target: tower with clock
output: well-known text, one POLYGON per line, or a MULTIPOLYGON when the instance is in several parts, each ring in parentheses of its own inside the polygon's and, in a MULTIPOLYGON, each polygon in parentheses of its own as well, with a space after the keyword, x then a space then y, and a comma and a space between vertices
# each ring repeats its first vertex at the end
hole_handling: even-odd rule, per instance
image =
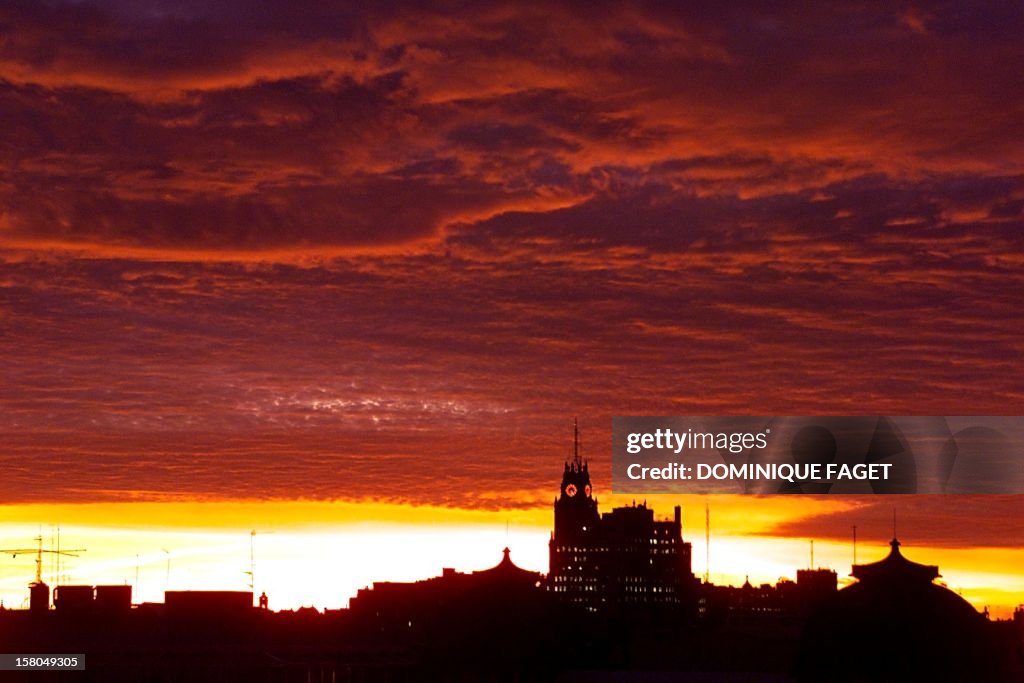
POLYGON ((558 495, 554 501, 554 529, 549 542, 549 563, 548 588, 562 602, 573 603, 591 612, 627 609, 642 605, 648 609, 655 605, 677 610, 691 602, 694 579, 690 563, 691 547, 681 537, 681 508, 676 506, 673 520, 655 521, 653 510, 644 503, 615 509, 602 515, 593 491, 588 464, 581 455, 578 423, 574 419, 573 459, 565 462, 558 495))
POLYGON ((568 543, 582 542, 586 539, 593 536, 597 529, 599 521, 597 500, 593 496, 592 486, 587 462, 581 458, 578 425, 574 420, 574 440, 572 461, 565 462, 559 494, 554 503, 555 511, 555 536, 568 543))
POLYGON ((555 584, 554 590, 565 600, 587 604, 587 599, 596 598, 599 587, 598 579, 600 546, 599 539, 600 519, 597 500, 594 496, 587 462, 581 458, 578 422, 574 419, 573 460, 565 462, 559 493, 554 502, 554 530, 549 543, 550 574, 555 584))

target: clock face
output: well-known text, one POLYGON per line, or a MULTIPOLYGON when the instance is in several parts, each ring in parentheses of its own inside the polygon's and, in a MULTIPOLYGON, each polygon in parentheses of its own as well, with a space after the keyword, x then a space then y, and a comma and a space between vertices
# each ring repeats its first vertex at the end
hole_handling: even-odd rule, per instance
POLYGON ((569 484, 565 490, 566 495, 570 497, 576 496, 577 491, 577 487, 573 484, 569 484))
POLYGON ((591 484, 590 486, 589 484, 585 486, 584 491, 586 496, 590 498, 592 491, 591 484))

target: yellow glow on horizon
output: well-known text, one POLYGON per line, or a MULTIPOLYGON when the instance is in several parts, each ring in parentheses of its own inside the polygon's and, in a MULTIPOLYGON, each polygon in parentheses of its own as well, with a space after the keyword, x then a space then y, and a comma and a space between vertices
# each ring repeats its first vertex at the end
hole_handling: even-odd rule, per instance
MULTIPOLYGON (((501 549, 508 545, 517 564, 532 570, 547 571, 547 532, 541 528, 507 528, 503 525, 435 526, 362 523, 250 534, 221 529, 197 531, 171 529, 144 533, 88 526, 69 525, 61 527, 62 542, 88 548, 85 553, 64 559, 65 583, 133 585, 135 602, 162 601, 164 590, 197 589, 250 590, 250 541, 253 549, 256 594, 267 591, 273 608, 292 608, 310 604, 319 608, 343 608, 356 591, 377 581, 412 581, 438 575, 446 566, 469 572, 494 566, 501 560, 501 549)), ((26 585, 35 572, 35 555, 30 553, 0 560, 0 595, 8 606, 19 607, 27 596, 26 585)), ((38 532, 38 527, 1 525, 0 541, 4 546, 38 532)), ((45 558, 43 580, 55 585, 53 560, 45 558)), ((49 529, 43 529, 49 548, 49 529)))
MULTIPOLYGON (((249 590, 250 541, 255 555, 255 592, 267 591, 273 610, 309 605, 321 608, 343 608, 356 591, 377 581, 412 581, 438 575, 445 566, 468 572, 494 566, 501 558, 501 548, 510 546, 515 563, 533 571, 547 572, 547 547, 552 521, 551 505, 511 510, 471 510, 366 501, 212 501, 208 502, 139 502, 0 506, 0 548, 32 548, 40 531, 48 548, 59 523, 63 548, 85 547, 87 552, 63 560, 64 583, 127 584, 135 586, 135 601, 162 601, 164 589, 249 590)), ((789 497, 714 496, 712 500, 711 581, 724 584, 775 583, 780 577, 795 578, 796 570, 810 565, 809 540, 761 535, 784 521, 852 506, 841 498, 808 502, 789 497)), ((979 608, 990 606, 994 616, 1007 617, 1024 598, 1024 549, 990 548, 955 549, 920 547, 910 542, 903 549, 910 560, 939 566, 945 583, 979 608)), ((693 572, 699 577, 705 572, 704 497, 647 496, 658 518, 670 518, 674 504, 683 503, 683 535, 693 546, 693 572)), ((34 553, 17 557, 0 556, 0 597, 8 607, 20 607, 27 598, 26 586, 35 574, 34 553)), ((836 568, 842 586, 849 581, 852 544, 816 540, 814 566, 836 568)), ((866 539, 858 547, 859 563, 880 560, 889 550, 883 543, 866 539)), ((601 500, 602 510, 633 503, 630 496, 609 496, 601 500)), ((55 565, 52 556, 44 557, 44 581, 54 584, 55 565)))

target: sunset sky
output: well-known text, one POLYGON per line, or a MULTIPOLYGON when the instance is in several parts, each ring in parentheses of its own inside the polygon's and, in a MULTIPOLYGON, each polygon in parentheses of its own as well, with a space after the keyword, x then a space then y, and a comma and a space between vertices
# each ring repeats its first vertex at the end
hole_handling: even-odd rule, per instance
MULTIPOLYGON (((625 414, 1021 414, 1024 403, 1021 291, 1024 286, 1024 7, 1010 3, 774 3, 695 8, 681 3, 584 3, 526 9, 515 3, 426 4, 121 0, 62 3, 12 0, 0 6, 0 547, 25 547, 60 523, 64 546, 89 548, 64 568, 73 582, 138 583, 142 599, 159 600, 165 587, 246 588, 251 529, 257 529, 258 583, 277 607, 340 605, 367 582, 494 565, 507 542, 519 564, 544 571, 553 497, 578 414, 602 509, 632 500, 610 496, 610 417, 625 414)), ((863 530, 859 561, 883 556, 895 504, 908 557, 939 565, 946 581, 978 606, 1024 603, 1024 496, 790 499, 715 496, 711 573, 718 581, 773 580, 807 564, 807 540, 815 537, 818 562, 849 573, 851 524, 863 530)), ((681 501, 698 573, 703 573, 703 498, 650 498, 662 517, 681 501)), ((0 598, 20 606, 33 570, 31 558, 1 556, 0 598)))

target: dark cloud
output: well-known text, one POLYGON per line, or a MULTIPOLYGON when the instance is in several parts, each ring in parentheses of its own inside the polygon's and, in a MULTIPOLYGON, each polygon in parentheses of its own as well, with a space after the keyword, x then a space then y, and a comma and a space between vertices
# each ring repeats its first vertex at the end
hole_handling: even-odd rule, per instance
MULTIPOLYGON (((623 182, 725 196, 820 190, 834 183, 883 174, 897 184, 927 175, 1019 178, 1019 42, 1009 27, 1021 25, 1019 13, 1001 7, 980 11, 949 3, 919 13, 878 10, 846 2, 808 11, 803 5, 709 9, 599 5, 578 14, 567 8, 394 8, 384 3, 365 10, 316 3, 300 8, 272 3, 106 3, 8 3, 0 16, 5 36, 0 53, 5 123, 2 152, 11 171, 0 186, 6 229, 22 245, 37 241, 52 245, 216 252, 390 246, 441 238, 449 225, 509 211, 578 204, 615 205, 623 182), (433 167, 427 188, 445 207, 414 209, 423 193, 422 175, 404 172, 433 167), (371 231, 385 220, 369 207, 384 207, 392 225, 371 231)), ((1020 200, 1012 191, 1003 205, 1020 200)))
POLYGON ((849 3, 716 5, 588 3, 586 7, 429 6, 176 2, 5 3, 0 12, 0 353, 4 500, 84 499, 191 490, 195 496, 381 497, 459 505, 522 504, 524 491, 547 490, 550 464, 565 455, 566 415, 584 415, 589 444, 605 443, 609 415, 627 413, 1018 413, 1024 394, 1019 374, 1022 174, 1019 9, 936 4, 926 12, 849 3), (497 461, 507 495, 479 488, 497 461))
POLYGON ((579 145, 572 144, 562 139, 547 134, 537 126, 525 125, 516 126, 497 123, 481 123, 460 126, 451 131, 447 137, 458 146, 498 153, 515 153, 520 150, 551 149, 556 150, 579 151, 579 145))
POLYGON ((971 548, 984 547, 1017 549, 1024 534, 1024 496, 1014 495, 938 496, 874 496, 855 499, 857 504, 846 510, 815 515, 787 521, 769 531, 768 535, 786 537, 804 537, 852 542, 852 526, 857 525, 859 538, 876 542, 893 537, 894 511, 897 537, 908 546, 919 545, 946 548, 971 548))
MULTIPOLYGON (((1015 366, 1021 352, 1011 267, 984 266, 985 255, 951 264, 947 257, 866 256, 812 243, 794 253, 767 242, 747 251, 705 247, 679 252, 634 254, 592 244, 552 253, 540 236, 520 238, 517 257, 505 249, 472 257, 459 245, 449 255, 380 257, 314 266, 158 263, 108 260, 10 263, 4 266, 4 319, 13 322, 2 341, 6 381, 0 392, 6 415, 4 495, 9 498, 116 496, 116 492, 178 490, 177 469, 186 468, 196 496, 394 497, 445 504, 492 505, 549 486, 550 466, 565 454, 568 414, 581 414, 589 444, 606 443, 609 416, 616 413, 901 414, 1003 413, 1022 396, 1015 366), (482 460, 501 463, 504 498, 479 488, 482 460), (78 462, 69 487, 33 484, 35 472, 56 470, 78 462), (811 249, 837 255, 829 262, 811 249)), ((604 456, 593 446, 598 478, 604 456)))

